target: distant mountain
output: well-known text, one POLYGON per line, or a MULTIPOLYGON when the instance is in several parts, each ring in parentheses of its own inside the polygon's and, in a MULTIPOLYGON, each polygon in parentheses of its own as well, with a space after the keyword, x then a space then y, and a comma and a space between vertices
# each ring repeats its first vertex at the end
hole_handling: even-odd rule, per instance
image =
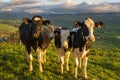
POLYGON ((59 14, 53 13, 33 13, 31 14, 27 12, 3 12, 1 13, 0 14, 0 19, 7 19, 7 20, 20 19, 18 20, 25 18, 26 17, 31 18, 35 15, 47 16, 50 15, 58 15, 69 14, 73 14, 71 13, 63 13, 59 14))
MULTIPOLYGON (((99 14, 94 12, 84 13, 71 13, 73 12, 69 13, 58 13, 60 14, 54 13, 36 13, 38 14, 35 13, 31 14, 27 12, 3 12, 1 13, 0 14, 0 19, 12 20, 17 19, 15 20, 20 20, 26 17, 31 18, 35 15, 40 15, 46 17, 46 18, 51 16, 55 17, 56 16, 69 15, 83 14, 99 14)), ((106 12, 102 13, 98 13, 101 14, 105 14, 108 12, 104 13, 106 12)), ((116 13, 116 12, 110 12, 112 13, 116 13)), ((117 12, 117 14, 118 13, 120 12, 117 12)))
POLYGON ((31 18, 34 14, 32 14, 24 12, 18 13, 20 12, 2 12, 4 13, 0 13, 0 19, 9 19, 7 20, 11 19, 9 20, 17 19, 21 19, 25 17, 27 17, 31 18))

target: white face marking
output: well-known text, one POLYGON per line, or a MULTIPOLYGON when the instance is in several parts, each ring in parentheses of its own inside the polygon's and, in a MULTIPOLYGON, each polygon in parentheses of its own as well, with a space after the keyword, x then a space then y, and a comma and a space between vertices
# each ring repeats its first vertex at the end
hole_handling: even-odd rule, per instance
POLYGON ((90 37, 94 42, 95 38, 93 32, 95 23, 94 22, 91 18, 87 18, 85 21, 85 23, 89 31, 89 35, 87 36, 86 37, 87 41, 90 37))
POLYGON ((35 21, 41 20, 41 18, 37 17, 35 17, 34 20, 35 21))
POLYGON ((68 47, 68 40, 67 39, 69 35, 70 31, 71 30, 61 30, 61 40, 62 46, 68 47))

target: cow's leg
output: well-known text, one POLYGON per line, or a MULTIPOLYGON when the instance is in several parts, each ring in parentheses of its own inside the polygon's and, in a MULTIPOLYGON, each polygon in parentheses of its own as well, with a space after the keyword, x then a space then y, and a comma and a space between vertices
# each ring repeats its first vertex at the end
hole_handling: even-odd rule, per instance
POLYGON ((33 69, 32 63, 33 59, 32 54, 27 53, 27 59, 29 63, 29 71, 32 71, 33 69))
POLYGON ((66 52, 65 56, 66 66, 66 70, 69 71, 69 66, 68 62, 69 62, 70 51, 66 52))
POLYGON ((60 51, 61 50, 57 49, 58 59, 58 63, 60 63, 60 51))
POLYGON ((46 48, 43 52, 43 63, 46 63, 46 48))
POLYGON ((81 68, 81 60, 82 60, 80 56, 79 57, 79 66, 78 64, 79 68, 81 68))
POLYGON ((30 46, 27 45, 26 48, 28 52, 27 55, 27 59, 29 63, 29 71, 32 71, 33 69, 32 63, 33 59, 32 54, 29 53, 31 53, 31 49, 30 46))
POLYGON ((84 79, 85 79, 89 78, 87 77, 87 73, 86 68, 87 70, 87 65, 88 57, 84 57, 83 60, 83 71, 84 79))
POLYGON ((43 59, 42 52, 42 51, 43 50, 39 49, 38 54, 38 60, 39 66, 39 70, 42 74, 43 71, 42 66, 42 60, 43 62, 42 57, 43 59))
POLYGON ((60 56, 60 73, 63 74, 63 70, 64 60, 64 56, 60 56))
POLYGON ((74 73, 74 77, 77 78, 77 71, 79 62, 78 61, 78 55, 77 57, 76 53, 74 53, 74 62, 75 66, 74 73))
POLYGON ((64 50, 60 48, 58 49, 57 50, 58 55, 60 62, 60 73, 63 74, 63 70, 64 60, 64 50))
POLYGON ((60 63, 60 56, 58 54, 58 63, 60 63))

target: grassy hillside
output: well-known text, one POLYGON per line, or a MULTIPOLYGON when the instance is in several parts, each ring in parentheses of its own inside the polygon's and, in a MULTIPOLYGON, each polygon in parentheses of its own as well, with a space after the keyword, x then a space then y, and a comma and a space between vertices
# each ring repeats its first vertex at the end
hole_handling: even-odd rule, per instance
POLYGON ((12 34, 17 32, 15 31, 18 31, 18 28, 21 22, 21 20, 4 20, 0 19, 0 38, 3 37, 8 37, 12 34))
MULTIPOLYGON (((44 72, 41 75, 38 70, 38 66, 37 55, 35 54, 33 54, 34 58, 33 63, 33 67, 34 69, 32 73, 29 72, 28 63, 26 60, 26 50, 25 50, 23 45, 21 46, 17 44, 3 43, 1 44, 0 45, 1 46, 0 53, 0 66, 1 64, 0 71, 0 80, 73 80, 73 71, 74 67, 73 60, 73 54, 71 53, 69 65, 70 65, 70 71, 68 72, 65 71, 63 75, 60 75, 59 71, 60 67, 58 63, 57 62, 57 56, 56 51, 52 43, 47 50, 47 61, 45 65, 43 65, 44 72)), ((119 48, 107 49, 95 48, 91 48, 90 53, 88 64, 88 75, 90 80, 119 80, 120 78, 120 73, 119 75, 120 69, 120 62, 119 64, 120 58, 120 50, 119 48)), ((82 80, 82 74, 81 69, 78 69, 78 79, 82 80)))
POLYGON ((0 23, 3 24, 10 25, 16 27, 18 27, 22 20, 10 20, 0 19, 0 23))
MULTIPOLYGON (((96 37, 96 41, 92 44, 90 50, 90 54, 88 62, 88 68, 87 68, 89 80, 120 80, 120 73, 119 75, 120 69, 120 26, 120 22, 119 24, 120 19, 120 15, 118 14, 77 14, 75 15, 54 15, 43 16, 46 18, 51 20, 53 25, 60 25, 60 26, 72 28, 74 19, 75 20, 79 20, 82 21, 87 17, 91 17, 96 21, 103 21, 104 23, 104 25, 102 29, 98 29, 96 28, 94 33, 96 37)), ((57 62, 57 56, 55 48, 52 41, 47 51, 47 61, 45 65, 43 65, 44 72, 41 75, 38 70, 38 66, 37 55, 32 51, 34 59, 33 62, 33 68, 34 68, 32 73, 31 73, 27 70, 29 69, 27 60, 26 59, 26 51, 23 45, 16 44, 5 42, 4 43, 0 43, 0 80, 74 80, 73 75, 74 63, 73 58, 73 54, 71 51, 69 66, 70 64, 70 71, 68 72, 65 71, 63 75, 60 75, 59 71, 60 67, 58 63, 57 62)), ((14 26, 14 21, 9 23, 5 23, 4 25, 4 21, 0 24, 1 25, 0 28, 0 31, 7 32, 8 32, 9 35, 9 31, 15 32, 17 29, 18 28, 13 29, 11 29, 15 27, 8 27, 12 25, 11 24, 12 22, 14 26), (1 27, 2 26, 3 24, 3 27, 1 27)), ((82 80, 82 73, 80 68, 78 71, 78 78, 75 80, 82 80)))
POLYGON ((0 24, 0 37, 9 37, 10 35, 11 34, 19 30, 18 29, 18 28, 11 25, 5 24, 0 24))

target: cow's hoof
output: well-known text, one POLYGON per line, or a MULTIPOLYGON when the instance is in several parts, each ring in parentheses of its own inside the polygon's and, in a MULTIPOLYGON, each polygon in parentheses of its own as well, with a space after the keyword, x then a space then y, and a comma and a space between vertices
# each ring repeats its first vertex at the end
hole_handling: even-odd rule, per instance
POLYGON ((43 73, 43 71, 39 70, 40 73, 43 73))
POLYGON ((64 73, 61 71, 58 72, 62 75, 64 73))
POLYGON ((63 72, 60 72, 60 74, 63 74, 63 72))
POLYGON ((46 61, 43 62, 46 63, 46 61))
POLYGON ((46 63, 46 59, 42 60, 45 62, 43 63, 46 63))
POLYGON ((42 65, 43 64, 46 62, 42 61, 42 65))
POLYGON ((33 70, 32 66, 31 68, 30 66, 29 71, 32 72, 33 70))
POLYGON ((79 69, 83 68, 79 65, 79 67, 78 65, 79 69))
POLYGON ((87 76, 86 78, 83 78, 83 80, 88 80, 87 76))
POLYGON ((74 75, 74 78, 77 79, 77 75, 74 75))
POLYGON ((44 60, 43 59, 42 64, 45 64, 47 62, 44 60))
POLYGON ((38 70, 40 71, 38 72, 43 73, 43 70, 41 69, 38 70))
POLYGON ((34 71, 32 70, 34 69, 29 69, 30 72, 34 71))
POLYGON ((69 67, 68 69, 65 70, 68 71, 69 71, 69 67))

